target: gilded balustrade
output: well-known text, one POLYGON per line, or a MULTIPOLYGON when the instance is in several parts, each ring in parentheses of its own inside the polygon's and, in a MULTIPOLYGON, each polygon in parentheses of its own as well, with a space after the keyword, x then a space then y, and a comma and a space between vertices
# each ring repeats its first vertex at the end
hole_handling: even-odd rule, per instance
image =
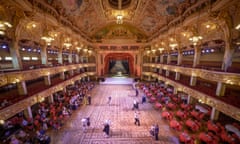
POLYGON ((190 88, 183 85, 179 83, 162 76, 159 75, 155 73, 149 72, 143 72, 143 75, 151 76, 163 81, 167 84, 171 85, 175 88, 179 90, 177 91, 182 91, 197 99, 206 104, 212 107, 214 107, 218 110, 235 119, 239 121, 240 121, 240 109, 231 105, 228 104, 215 98, 209 96, 196 90, 190 88))
POLYGON ((38 102, 40 102, 45 98, 49 96, 54 93, 59 91, 66 87, 67 85, 74 84, 74 82, 86 76, 89 76, 97 74, 94 72, 87 72, 82 74, 81 74, 74 77, 48 89, 42 91, 32 96, 20 101, 19 102, 9 106, 1 110, 0 111, 0 118, 1 120, 5 120, 24 110, 27 109, 28 106, 31 106, 37 103, 38 102))
POLYGON ((200 77, 200 78, 217 82, 220 82, 233 85, 239 85, 240 87, 240 74, 233 73, 221 72, 214 71, 202 69, 194 68, 190 68, 179 66, 168 65, 162 64, 154 64, 146 63, 148 64, 143 64, 143 66, 146 66, 158 68, 163 68, 163 69, 181 73, 185 75, 200 77))
POLYGON ((48 68, 44 68, 31 70, 24 71, 12 72, 0 74, 0 86, 1 86, 12 83, 16 83, 22 81, 30 80, 38 78, 44 76, 51 75, 66 71, 71 70, 73 70, 77 68, 88 67, 92 67, 96 65, 97 64, 92 63, 90 64, 77 64, 64 66, 60 66, 48 68))

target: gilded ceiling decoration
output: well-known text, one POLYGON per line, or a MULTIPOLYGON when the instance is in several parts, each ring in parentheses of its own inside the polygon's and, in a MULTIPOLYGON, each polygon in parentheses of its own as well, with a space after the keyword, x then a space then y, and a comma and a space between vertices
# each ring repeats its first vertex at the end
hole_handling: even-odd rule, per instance
MULTIPOLYGON (((117 25, 116 20, 117 15, 121 15, 123 20, 123 24, 129 25, 135 29, 141 30, 141 36, 137 38, 145 39, 151 37, 157 31, 162 27, 168 24, 172 20, 177 17, 182 13, 190 6, 197 2, 197 0, 45 0, 45 3, 55 9, 61 16, 65 17, 69 20, 81 30, 86 36, 94 38, 98 37, 99 38, 109 38, 109 35, 103 34, 99 37, 99 32, 103 29, 107 29, 110 31, 115 31, 109 29, 116 28, 111 25, 117 25)), ((128 33, 131 35, 127 37, 132 37, 132 33, 128 33)))

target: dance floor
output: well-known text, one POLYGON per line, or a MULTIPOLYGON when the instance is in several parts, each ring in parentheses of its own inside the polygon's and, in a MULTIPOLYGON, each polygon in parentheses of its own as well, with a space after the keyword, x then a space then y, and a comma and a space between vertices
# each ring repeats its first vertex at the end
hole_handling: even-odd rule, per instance
POLYGON ((128 84, 128 85, 133 83, 134 81, 134 79, 133 78, 125 77, 109 77, 105 78, 105 81, 104 82, 100 82, 100 84, 128 84))
POLYGON ((91 91, 92 99, 92 104, 90 105, 81 106, 78 110, 74 111, 72 116, 66 119, 64 126, 58 131, 54 130, 47 132, 51 137, 53 144, 175 144, 179 143, 175 132, 170 129, 166 121, 162 120, 160 112, 154 109, 150 103, 139 104, 140 120, 141 126, 134 125, 134 112, 132 109, 134 99, 135 100, 140 101, 141 97, 141 91, 140 96, 136 97, 135 92, 130 85, 98 85, 91 91), (157 123, 160 129, 159 136, 159 141, 155 141, 150 135, 149 132, 151 125, 157 123), (103 124, 108 118, 111 122, 110 127, 111 133, 109 138, 104 137, 103 130, 103 124), (86 132, 83 132, 81 123, 81 119, 85 117, 90 117, 91 125, 86 132), (112 100, 110 105, 106 104, 109 96, 111 96, 112 100))

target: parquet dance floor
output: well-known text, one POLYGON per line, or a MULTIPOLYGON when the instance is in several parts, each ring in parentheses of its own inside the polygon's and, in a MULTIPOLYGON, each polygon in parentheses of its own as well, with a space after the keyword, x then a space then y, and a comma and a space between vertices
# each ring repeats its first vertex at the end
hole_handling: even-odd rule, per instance
POLYGON ((172 130, 169 129, 167 122, 161 119, 160 112, 153 109, 152 104, 148 103, 140 104, 139 106, 140 118, 141 125, 137 127, 134 123, 134 112, 132 109, 134 100, 141 102, 141 91, 138 97, 135 96, 135 91, 133 90, 131 85, 98 85, 91 91, 92 99, 92 105, 81 106, 78 110, 74 111, 72 116, 66 120, 64 126, 60 130, 56 131, 50 131, 49 135, 51 136, 52 142, 50 143, 57 144, 174 144, 178 143, 177 137, 172 130), (155 141, 153 137, 150 136, 149 132, 151 125, 157 123, 160 129, 159 136, 159 141, 155 141), (110 127, 111 132, 111 136, 108 138, 104 137, 103 130, 103 124, 108 118, 111 122, 110 127), (91 125, 86 132, 83 132, 82 127, 81 119, 85 117, 90 117, 91 125), (110 95, 112 98, 111 105, 106 104, 110 95))

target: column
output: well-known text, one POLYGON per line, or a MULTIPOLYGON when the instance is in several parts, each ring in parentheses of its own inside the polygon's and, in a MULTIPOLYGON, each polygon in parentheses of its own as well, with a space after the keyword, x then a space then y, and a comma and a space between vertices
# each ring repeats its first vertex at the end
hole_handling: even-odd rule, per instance
POLYGON ((72 50, 70 50, 68 56, 68 63, 71 63, 69 64, 73 63, 72 58, 72 50))
POLYGON ((70 77, 71 76, 75 75, 74 74, 74 70, 69 70, 70 77))
POLYGON ((66 93, 67 91, 66 87, 63 87, 63 92, 66 93))
POLYGON ((160 56, 160 63, 163 63, 164 62, 164 58, 163 54, 161 55, 160 56))
POLYGON ((52 93, 49 97, 48 95, 48 99, 49 103, 54 103, 54 100, 53 95, 52 93))
POLYGON ((180 80, 180 73, 178 72, 176 72, 175 76, 175 80, 180 80))
POLYGON ((191 104, 192 102, 192 98, 189 94, 187 100, 187 104, 191 104))
POLYGON ((27 95, 27 90, 25 81, 19 81, 21 82, 17 82, 17 87, 19 95, 27 95))
POLYGON ((225 94, 226 84, 222 83, 223 82, 218 82, 217 84, 216 95, 219 96, 224 96, 225 94))
POLYGON ((158 63, 158 56, 155 56, 155 63, 158 63))
POLYGON ((227 41, 226 45, 224 55, 222 66, 222 70, 224 71, 228 71, 227 70, 232 64, 232 59, 234 51, 234 48, 231 48, 229 43, 227 41))
POLYGON ((12 42, 9 47, 11 58, 12 56, 12 64, 14 69, 23 69, 21 56, 20 55, 19 49, 18 40, 16 40, 12 42))
POLYGON ((166 77, 169 77, 170 72, 168 71, 170 70, 166 70, 166 77))
POLYGON ((48 76, 44 76, 44 81, 45 85, 50 86, 51 84, 51 80, 50 75, 46 75, 48 76))
POLYGON ((24 111, 24 116, 26 116, 26 118, 31 118, 32 120, 33 116, 32 113, 31 106, 28 106, 27 109, 24 110, 23 113, 24 111))
POLYGON ((190 82, 190 86, 196 86, 197 78, 196 76, 191 76, 190 82))
POLYGON ((195 46, 194 49, 194 56, 193 63, 193 67, 196 67, 200 62, 201 50, 200 46, 195 46))
POLYGON ((90 77, 88 75, 87 77, 87 81, 89 82, 90 81, 90 77))
POLYGON ((151 76, 149 74, 148 79, 148 81, 151 81, 151 76))
POLYGON ((47 65, 48 64, 47 53, 47 47, 48 46, 44 45, 41 50, 41 60, 43 65, 47 65))
POLYGON ((181 65, 182 64, 182 60, 183 56, 182 51, 181 49, 178 49, 178 56, 177 65, 181 65))
POLYGON ((76 63, 79 63, 79 55, 77 53, 75 56, 76 59, 76 63))
POLYGON ((173 89, 173 93, 174 95, 178 93, 178 90, 175 86, 173 89))
POLYGON ((213 107, 212 108, 210 119, 213 120, 218 120, 220 112, 213 107))
POLYGON ((64 72, 60 72, 60 79, 65 80, 65 73, 64 72))
POLYGON ((167 64, 170 64, 171 62, 171 56, 170 51, 167 56, 167 64))
POLYGON ((63 64, 63 58, 62 53, 62 49, 61 47, 58 53, 58 62, 59 64, 63 64))

